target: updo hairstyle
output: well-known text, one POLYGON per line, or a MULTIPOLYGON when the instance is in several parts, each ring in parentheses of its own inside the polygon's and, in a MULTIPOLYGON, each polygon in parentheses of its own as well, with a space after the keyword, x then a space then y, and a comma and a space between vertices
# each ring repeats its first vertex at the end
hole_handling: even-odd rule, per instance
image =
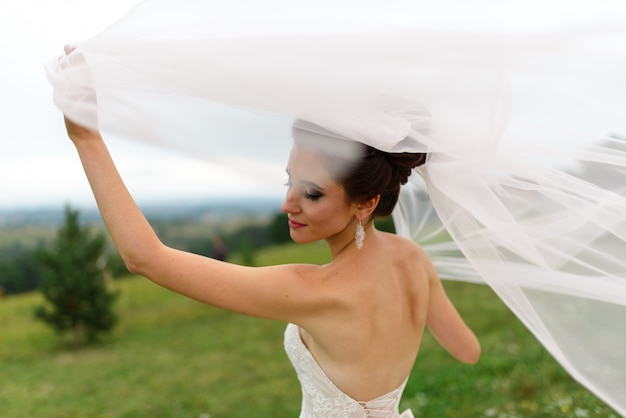
POLYGON ((373 218, 387 217, 391 214, 398 200, 401 185, 406 184, 413 168, 420 166, 425 162, 427 153, 390 153, 384 152, 367 145, 348 139, 309 122, 299 120, 294 125, 293 136, 295 145, 314 150, 320 157, 334 180, 344 188, 348 202, 361 202, 371 199, 380 194, 380 201, 372 214, 373 218))
POLYGON ((349 201, 365 201, 380 194, 380 201, 372 214, 372 218, 387 217, 391 214, 398 200, 401 185, 406 184, 413 168, 420 166, 425 162, 426 153, 386 153, 364 144, 360 144, 363 148, 362 155, 349 170, 345 171, 344 176, 335 180, 343 186, 349 201))

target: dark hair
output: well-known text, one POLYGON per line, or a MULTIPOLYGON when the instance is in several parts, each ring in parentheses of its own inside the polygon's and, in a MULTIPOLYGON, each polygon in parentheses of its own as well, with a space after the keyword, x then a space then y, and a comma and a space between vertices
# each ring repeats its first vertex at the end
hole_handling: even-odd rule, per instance
POLYGON ((413 168, 419 166, 426 161, 426 153, 388 153, 358 142, 330 136, 324 128, 305 122, 298 122, 314 126, 322 133, 312 135, 306 131, 295 131, 294 140, 296 145, 315 150, 321 157, 331 176, 344 188, 348 202, 363 202, 380 194, 380 200, 372 215, 374 217, 386 217, 391 214, 398 200, 401 185, 407 182, 413 168))
POLYGON ((365 201, 380 194, 380 200, 372 215, 374 217, 387 217, 391 214, 398 200, 401 185, 406 184, 413 168, 422 165, 426 159, 426 153, 387 153, 363 144, 363 152, 360 158, 336 180, 344 187, 347 197, 350 201, 365 201))

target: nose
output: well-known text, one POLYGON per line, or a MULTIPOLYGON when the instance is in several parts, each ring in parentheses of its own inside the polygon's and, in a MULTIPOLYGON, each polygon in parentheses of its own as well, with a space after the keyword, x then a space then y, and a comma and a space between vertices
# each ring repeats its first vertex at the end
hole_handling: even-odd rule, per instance
POLYGON ((290 186, 286 194, 285 199, 281 206, 282 212, 287 214, 294 213, 298 212, 299 208, 297 201, 297 195, 290 186))

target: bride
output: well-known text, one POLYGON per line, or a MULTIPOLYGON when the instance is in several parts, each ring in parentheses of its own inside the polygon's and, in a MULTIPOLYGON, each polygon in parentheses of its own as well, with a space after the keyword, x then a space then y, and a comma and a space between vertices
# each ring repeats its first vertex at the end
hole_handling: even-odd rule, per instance
MULTIPOLYGON (((67 131, 76 147, 106 226, 129 270, 169 289, 213 306, 257 317, 289 322, 285 336, 285 348, 301 382, 303 394, 301 417, 399 417, 398 404, 418 352, 426 325, 450 355, 465 363, 477 363, 480 353, 479 341, 465 324, 447 297, 431 261, 422 248, 405 238, 375 230, 373 219, 390 215, 398 199, 401 184, 406 183, 412 169, 425 161, 425 155, 417 153, 387 153, 350 141, 311 123, 299 120, 294 126, 294 143, 287 166, 288 190, 282 209, 288 215, 291 238, 299 244, 325 240, 330 247, 332 262, 323 266, 294 264, 259 268, 242 267, 166 247, 158 238, 124 186, 100 134, 82 127, 66 119, 67 131)), ((402 416, 413 416, 408 410, 402 416)))
POLYGON ((623 127, 626 63, 626 10, 621 2, 577 2, 553 0, 509 4, 490 0, 475 3, 447 0, 440 2, 321 0, 307 6, 284 0, 215 2, 200 0, 144 0, 120 21, 48 65, 48 78, 55 88, 55 101, 67 117, 69 135, 75 142, 110 231, 131 269, 177 291, 227 309, 290 322, 284 340, 305 391, 303 413, 327 406, 332 398, 356 411, 390 409, 382 404, 395 404, 416 355, 424 325, 435 328, 441 343, 458 359, 472 363, 478 356, 478 344, 444 296, 437 277, 488 284, 551 354, 577 380, 619 412, 626 415, 626 303, 626 154, 623 142, 606 134, 623 127), (292 237, 298 242, 327 240, 334 258, 328 266, 278 266, 260 269, 245 269, 164 248, 126 192, 97 132, 197 149, 210 158, 231 157, 244 170, 269 154, 265 149, 293 136, 294 145, 287 168, 290 179, 283 209, 289 216, 292 237), (406 183, 397 199, 372 182, 387 175, 359 167, 369 158, 380 158, 379 165, 392 169, 390 186, 406 183), (391 236, 374 230, 372 219, 392 212, 399 236, 391 236))

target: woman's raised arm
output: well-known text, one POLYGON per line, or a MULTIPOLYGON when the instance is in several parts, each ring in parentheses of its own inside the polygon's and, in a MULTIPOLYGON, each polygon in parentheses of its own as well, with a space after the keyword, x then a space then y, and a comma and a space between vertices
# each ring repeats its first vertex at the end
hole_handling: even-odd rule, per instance
POLYGON ((176 292, 214 306, 250 315, 296 323, 303 325, 321 309, 326 309, 333 299, 331 293, 325 292, 323 282, 314 280, 312 273, 321 267, 310 265, 287 265, 257 268, 244 267, 177 250, 166 246, 162 243, 133 199, 123 182, 100 134, 82 127, 65 118, 67 132, 75 145, 104 222, 116 246, 130 271, 144 276, 158 284, 176 292))
POLYGON ((66 117, 65 122, 68 135, 73 142, 77 150, 86 175, 102 217, 109 232, 124 261, 131 272, 137 272, 143 254, 154 251, 162 244, 154 231, 134 201, 123 182, 113 161, 102 137, 99 132, 92 131, 73 122, 66 117))

